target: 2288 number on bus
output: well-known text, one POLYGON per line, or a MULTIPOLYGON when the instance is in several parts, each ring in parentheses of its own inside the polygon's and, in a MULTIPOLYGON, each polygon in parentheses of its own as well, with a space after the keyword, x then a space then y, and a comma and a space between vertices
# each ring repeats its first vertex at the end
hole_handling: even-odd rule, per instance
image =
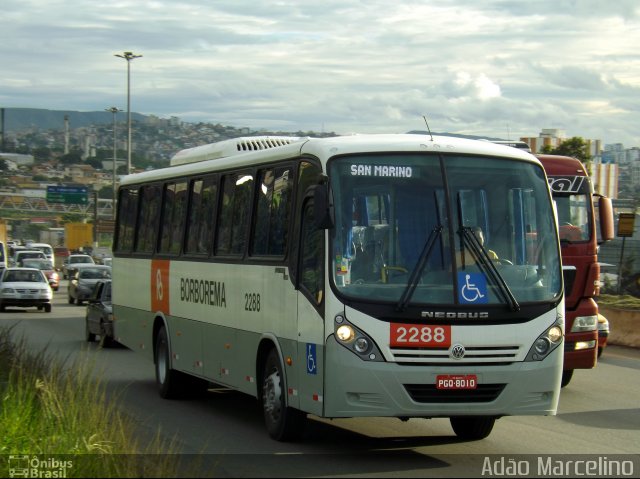
POLYGON ((430 325, 400 324, 392 323, 390 329, 390 347, 424 347, 447 348, 451 345, 451 325, 430 325))
POLYGON ((260 293, 245 293, 245 311, 258 312, 260 311, 260 293))

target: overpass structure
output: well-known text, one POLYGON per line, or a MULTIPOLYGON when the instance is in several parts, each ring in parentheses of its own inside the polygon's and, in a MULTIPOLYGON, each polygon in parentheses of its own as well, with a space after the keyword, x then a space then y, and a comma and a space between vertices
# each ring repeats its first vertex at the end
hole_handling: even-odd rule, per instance
POLYGON ((48 203, 45 197, 33 195, 3 192, 0 192, 0 210, 5 211, 15 211, 25 213, 25 216, 33 216, 33 214, 63 214, 72 213, 81 214, 89 217, 107 219, 113 219, 113 199, 107 199, 97 198, 97 205, 95 195, 88 195, 88 203, 82 204, 48 203))

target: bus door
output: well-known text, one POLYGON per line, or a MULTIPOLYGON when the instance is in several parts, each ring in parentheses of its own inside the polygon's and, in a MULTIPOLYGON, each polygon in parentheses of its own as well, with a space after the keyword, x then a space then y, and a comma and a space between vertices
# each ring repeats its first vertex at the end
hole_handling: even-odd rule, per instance
MULTIPOLYGON (((314 205, 313 200, 309 199, 303 204, 300 232, 300 245, 298 269, 299 283, 297 306, 298 312, 298 366, 297 370, 299 388, 298 392, 299 408, 304 411, 319 415, 323 414, 324 380, 324 346, 325 342, 323 312, 325 296, 325 231, 317 228, 314 218, 314 205)), ((290 395, 290 404, 295 404, 290 395)))

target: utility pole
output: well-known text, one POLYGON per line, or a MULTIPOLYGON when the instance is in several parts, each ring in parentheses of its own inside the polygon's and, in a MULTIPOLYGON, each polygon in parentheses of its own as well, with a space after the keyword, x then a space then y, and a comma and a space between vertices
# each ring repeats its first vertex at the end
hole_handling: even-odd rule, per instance
POLYGON ((113 115, 113 179, 112 214, 113 218, 115 221, 116 211, 116 201, 117 191, 116 187, 117 169, 117 157, 116 122, 116 117, 117 113, 121 110, 116 107, 111 107, 104 110, 111 112, 113 115))
POLYGON ((130 91, 130 64, 132 60, 142 57, 142 55, 136 55, 131 52, 125 52, 122 54, 115 54, 114 56, 122 58, 127 61, 127 116, 128 130, 127 153, 127 174, 131 174, 131 151, 132 153, 131 144, 132 139, 131 118, 130 91))

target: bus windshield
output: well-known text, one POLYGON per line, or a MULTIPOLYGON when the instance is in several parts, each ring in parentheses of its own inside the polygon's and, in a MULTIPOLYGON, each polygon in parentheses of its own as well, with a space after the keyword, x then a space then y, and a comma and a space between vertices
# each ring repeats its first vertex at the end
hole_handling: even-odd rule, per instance
POLYGON ((556 300, 561 291, 561 271, 556 228, 543 169, 537 164, 504 159, 455 155, 417 154, 343 156, 332 160, 329 166, 335 209, 335 231, 332 242, 332 277, 334 289, 346 299, 373 302, 394 302, 400 310, 410 305, 506 305, 516 311, 522 303, 556 300))

